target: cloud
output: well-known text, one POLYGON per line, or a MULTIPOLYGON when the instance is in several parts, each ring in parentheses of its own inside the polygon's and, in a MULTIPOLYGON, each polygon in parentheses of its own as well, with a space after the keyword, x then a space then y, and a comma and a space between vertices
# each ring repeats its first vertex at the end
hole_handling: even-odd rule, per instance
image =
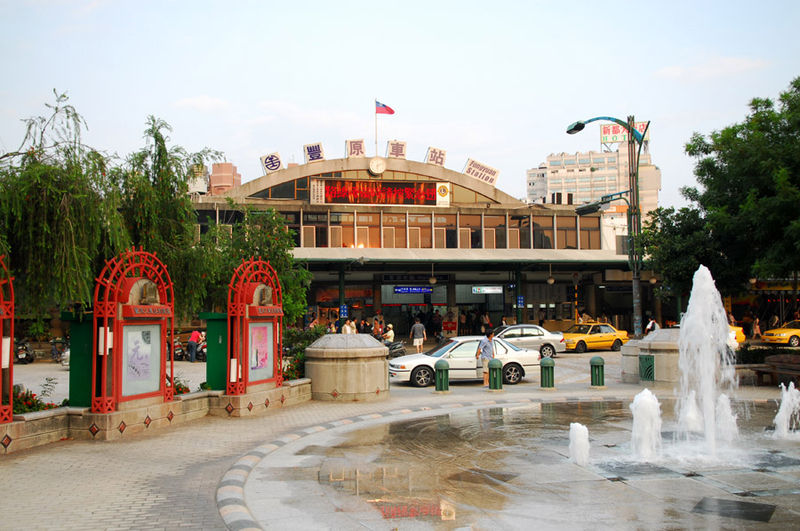
POLYGON ((178 107, 193 109, 201 111, 209 111, 224 110, 229 107, 229 102, 219 98, 215 98, 205 95, 202 95, 193 97, 180 99, 174 103, 178 107))
POLYGON ((657 70, 654 75, 658 78, 694 82, 721 78, 738 75, 767 67, 769 62, 765 60, 742 57, 716 57, 694 65, 676 65, 666 66, 657 70))

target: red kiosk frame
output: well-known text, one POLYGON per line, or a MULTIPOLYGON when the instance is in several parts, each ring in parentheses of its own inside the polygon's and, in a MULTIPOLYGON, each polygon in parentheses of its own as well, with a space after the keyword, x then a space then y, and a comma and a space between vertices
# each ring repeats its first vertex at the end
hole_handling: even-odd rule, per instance
POLYGON ((15 304, 13 286, 13 280, 5 264, 5 256, 0 254, 0 372, 2 380, 0 384, 0 424, 13 422, 13 387, 14 337, 14 310, 15 304))
POLYGON ((247 393, 248 386, 274 382, 276 387, 282 387, 282 322, 283 316, 281 287, 277 274, 272 266, 260 258, 256 259, 244 260, 234 272, 229 285, 228 300, 228 352, 226 393, 230 395, 241 395, 247 393))
POLYGON ((154 254, 132 248, 107 262, 97 281, 95 289, 92 346, 92 393, 91 412, 96 413, 112 413, 127 401, 162 396, 164 402, 172 401, 174 393, 173 383, 174 365, 171 349, 174 333, 174 304, 173 285, 165 266, 154 254))

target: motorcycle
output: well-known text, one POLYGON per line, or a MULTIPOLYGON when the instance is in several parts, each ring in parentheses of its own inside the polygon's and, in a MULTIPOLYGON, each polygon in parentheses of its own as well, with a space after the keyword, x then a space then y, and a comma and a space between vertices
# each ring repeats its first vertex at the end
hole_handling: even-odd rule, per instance
POLYGON ((196 360, 204 362, 207 360, 207 343, 205 337, 198 343, 196 355, 196 360))
POLYGON ((188 360, 188 355, 179 339, 180 338, 175 337, 172 346, 173 360, 176 361, 188 360))
POLYGON ((31 348, 29 343, 22 340, 15 340, 15 360, 17 363, 26 364, 33 363, 34 359, 34 354, 31 348))
POLYGON ((389 350, 389 357, 393 358, 406 355, 405 341, 396 341, 386 345, 389 350))

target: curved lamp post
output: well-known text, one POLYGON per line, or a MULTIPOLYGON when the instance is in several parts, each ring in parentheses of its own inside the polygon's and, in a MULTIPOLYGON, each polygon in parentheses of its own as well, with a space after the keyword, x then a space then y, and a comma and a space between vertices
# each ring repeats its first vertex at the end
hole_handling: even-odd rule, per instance
POLYGON ((629 263, 632 273, 633 325, 635 338, 642 338, 642 320, 640 275, 642 258, 639 243, 639 237, 641 233, 641 213, 639 199, 638 170, 640 154, 650 122, 648 121, 643 132, 639 132, 635 126, 634 116, 630 115, 626 122, 616 118, 605 116, 595 117, 587 120, 574 122, 567 129, 567 134, 574 134, 583 130, 588 123, 601 120, 610 121, 623 127, 628 133, 628 151, 629 191, 603 196, 599 202, 576 208, 576 212, 581 215, 597 211, 600 205, 616 199, 624 199, 621 194, 628 193, 629 197, 627 217, 629 240, 629 263))

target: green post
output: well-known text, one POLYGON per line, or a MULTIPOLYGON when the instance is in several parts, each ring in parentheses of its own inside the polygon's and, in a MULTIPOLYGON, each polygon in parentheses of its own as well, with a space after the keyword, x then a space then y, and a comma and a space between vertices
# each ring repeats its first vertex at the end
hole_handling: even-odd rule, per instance
POLYGON ((554 367, 555 363, 552 358, 543 358, 540 362, 540 388, 554 389, 554 367))
POLYGON ((434 364, 435 372, 435 392, 449 392, 449 364, 446 360, 440 359, 434 364))
POLYGON ((590 362, 591 372, 591 387, 604 387, 604 360, 601 356, 596 356, 591 358, 590 362))
POLYGON ((489 371, 489 390, 502 390, 502 362, 498 359, 494 358, 489 361, 488 365, 489 371))
POLYGON ((207 334, 206 338, 207 344, 206 377, 206 382, 209 389, 225 391, 227 382, 228 344, 227 327, 228 321, 226 313, 210 312, 199 313, 200 319, 206 320, 207 330, 207 334))
POLYGON ((72 312, 62 312, 60 320, 70 322, 70 348, 69 371, 69 405, 75 407, 91 407, 92 377, 92 350, 93 312, 80 313, 72 312))

